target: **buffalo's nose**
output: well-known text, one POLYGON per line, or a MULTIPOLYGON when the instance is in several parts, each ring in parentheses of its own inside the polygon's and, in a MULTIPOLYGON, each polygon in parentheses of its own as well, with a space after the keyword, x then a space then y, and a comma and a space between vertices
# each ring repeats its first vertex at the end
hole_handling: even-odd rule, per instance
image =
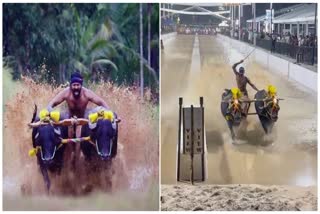
POLYGON ((49 165, 52 164, 53 160, 51 159, 46 159, 48 160, 43 160, 43 162, 45 165, 49 165))
POLYGON ((104 161, 110 160, 112 158, 110 156, 106 155, 101 155, 101 159, 104 161))

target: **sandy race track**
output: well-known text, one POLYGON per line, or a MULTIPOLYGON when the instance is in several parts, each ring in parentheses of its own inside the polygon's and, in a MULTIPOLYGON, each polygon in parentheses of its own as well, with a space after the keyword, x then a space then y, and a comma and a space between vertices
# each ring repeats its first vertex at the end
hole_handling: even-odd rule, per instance
POLYGON ((254 211, 269 210, 292 211, 313 210, 317 210, 317 198, 316 189, 311 187, 276 186, 248 185, 237 185, 198 185, 194 186, 186 185, 163 185, 162 190, 163 194, 161 199, 162 203, 162 210, 191 210, 195 211, 206 210, 232 211, 249 210, 254 211))
MULTIPOLYGON (((161 184, 176 184, 176 147, 178 136, 178 98, 183 97, 185 106, 193 104, 198 105, 200 96, 204 96, 206 134, 208 154, 208 177, 205 184, 223 185, 238 184, 254 184, 265 185, 264 189, 271 185, 277 185, 278 190, 287 186, 300 188, 309 187, 316 197, 317 175, 317 94, 305 88, 294 82, 290 82, 284 77, 278 75, 258 64, 249 57, 244 63, 246 74, 253 83, 260 89, 266 89, 267 85, 272 84, 278 88, 278 96, 285 99, 280 105, 279 119, 275 125, 272 136, 265 136, 257 116, 249 116, 245 127, 237 132, 237 141, 233 143, 226 123, 220 111, 220 98, 224 89, 236 86, 235 78, 231 67, 233 63, 240 61, 243 57, 240 52, 248 53, 252 50, 243 50, 239 52, 231 48, 229 44, 216 37, 210 36, 178 35, 164 41, 164 49, 161 54, 161 184)), ((173 191, 174 186, 163 186, 162 195, 164 196, 173 191)), ((164 198, 161 209, 176 210, 178 207, 170 207, 164 198)), ((255 91, 248 86, 249 96, 253 97, 255 91)), ((251 105, 250 113, 255 110, 251 105)), ((175 199, 183 200, 181 196, 175 199)), ((217 207, 211 206, 212 211, 217 207)), ((310 206, 312 210, 317 208, 310 206)))

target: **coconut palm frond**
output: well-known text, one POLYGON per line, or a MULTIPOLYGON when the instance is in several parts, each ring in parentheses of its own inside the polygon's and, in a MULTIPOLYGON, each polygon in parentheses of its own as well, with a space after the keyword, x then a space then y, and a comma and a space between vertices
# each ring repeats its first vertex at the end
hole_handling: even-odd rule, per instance
POLYGON ((99 60, 95 60, 92 64, 92 65, 99 64, 104 64, 111 65, 117 72, 118 69, 116 65, 110 60, 106 59, 97 59, 99 60))

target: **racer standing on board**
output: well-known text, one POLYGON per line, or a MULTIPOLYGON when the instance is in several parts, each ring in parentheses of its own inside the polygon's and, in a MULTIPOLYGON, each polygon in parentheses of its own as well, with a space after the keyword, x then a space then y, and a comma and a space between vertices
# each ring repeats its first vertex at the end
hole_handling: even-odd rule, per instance
MULTIPOLYGON (((239 72, 237 72, 236 68, 239 64, 243 63, 244 60, 241 60, 233 65, 232 68, 234 73, 236 77, 237 86, 242 94, 242 100, 249 100, 247 89, 246 90, 247 83, 254 89, 257 91, 259 91, 259 90, 249 79, 249 78, 244 75, 245 71, 244 67, 241 66, 239 69, 239 72)), ((250 107, 250 103, 247 105, 243 105, 243 112, 244 116, 246 116, 248 112, 250 107)))

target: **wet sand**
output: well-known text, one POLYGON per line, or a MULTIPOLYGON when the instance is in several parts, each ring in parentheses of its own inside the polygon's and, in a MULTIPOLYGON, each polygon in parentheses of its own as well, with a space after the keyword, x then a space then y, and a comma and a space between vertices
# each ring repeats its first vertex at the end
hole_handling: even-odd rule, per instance
POLYGON ((161 211, 179 211, 188 210, 199 211, 203 210, 232 211, 260 211, 264 210, 273 211, 311 211, 317 209, 317 191, 315 187, 276 186, 248 185, 232 185, 199 185, 195 186, 179 185, 162 185, 161 211))
MULTIPOLYGON (((193 104, 198 105, 200 96, 204 96, 206 134, 208 154, 208 176, 205 184, 250 184, 273 185, 306 186, 317 186, 317 94, 305 88, 294 82, 290 82, 284 77, 278 75, 258 64, 249 57, 244 63, 246 74, 253 83, 260 89, 266 89, 267 85, 272 84, 278 88, 278 96, 285 99, 280 105, 279 119, 275 125, 272 135, 266 137, 257 116, 253 115, 248 117, 246 126, 242 126, 237 133, 237 140, 233 145, 228 127, 220 111, 220 98, 224 89, 236 86, 235 78, 231 68, 233 63, 240 61, 245 55, 232 49, 232 45, 224 42, 219 38, 211 36, 198 36, 200 57, 192 58, 196 36, 180 35, 164 42, 165 48, 162 52, 161 61, 161 184, 176 184, 176 146, 178 138, 178 98, 183 97, 185 106, 193 104), (192 60, 200 60, 200 71, 191 69, 191 64, 195 64, 192 60)), ((253 97, 255 91, 248 85, 249 96, 253 97)), ((241 51, 248 54, 251 49, 241 51)), ((253 105, 249 111, 254 112, 253 105)), ((162 194, 166 193, 162 189, 162 194)))

